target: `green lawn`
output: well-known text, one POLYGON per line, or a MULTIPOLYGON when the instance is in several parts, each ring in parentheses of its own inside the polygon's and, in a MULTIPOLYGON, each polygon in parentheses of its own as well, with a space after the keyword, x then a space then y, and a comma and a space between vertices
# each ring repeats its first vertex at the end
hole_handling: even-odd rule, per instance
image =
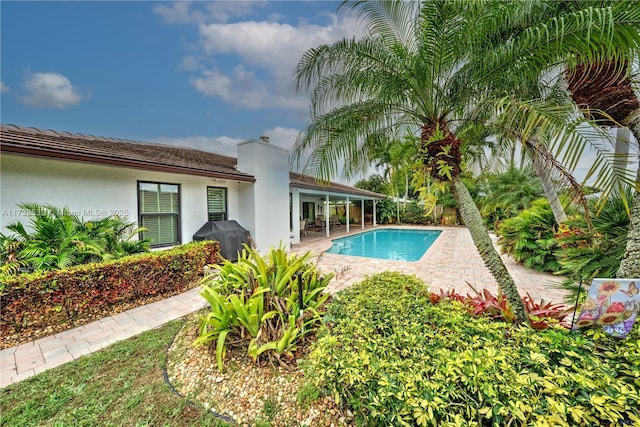
POLYGON ((2 397, 0 405, 0 426, 97 426, 222 426, 226 425, 205 411, 190 404, 174 394, 164 380, 165 350, 184 322, 174 321, 162 327, 113 345, 101 351, 0 390, 2 397))

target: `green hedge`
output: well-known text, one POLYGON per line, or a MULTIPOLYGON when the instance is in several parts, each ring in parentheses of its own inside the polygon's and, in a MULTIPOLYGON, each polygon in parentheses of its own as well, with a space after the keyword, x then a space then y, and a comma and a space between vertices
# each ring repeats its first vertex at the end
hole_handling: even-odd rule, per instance
POLYGON ((114 306, 146 300, 154 296, 168 296, 190 289, 202 277, 204 265, 217 263, 219 259, 219 242, 194 242, 173 249, 134 255, 111 261, 77 266, 68 269, 42 272, 6 277, 0 289, 0 326, 3 336, 19 333, 27 329, 32 331, 70 322, 78 318, 91 318, 95 315, 112 311, 114 306))
POLYGON ((637 326, 628 339, 620 341, 603 336, 591 337, 557 328, 540 331, 468 314, 467 308, 454 301, 443 301, 435 305, 430 302, 426 286, 416 277, 387 272, 373 276, 336 295, 327 312, 327 327, 322 333, 305 366, 307 378, 354 412, 358 426, 499 426, 514 425, 559 426, 590 425, 598 426, 637 425, 640 421, 640 336, 637 326))

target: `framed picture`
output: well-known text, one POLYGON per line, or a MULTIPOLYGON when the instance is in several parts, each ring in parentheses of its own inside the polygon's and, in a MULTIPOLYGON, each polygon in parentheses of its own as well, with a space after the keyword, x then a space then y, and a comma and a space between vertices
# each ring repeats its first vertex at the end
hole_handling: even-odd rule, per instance
POLYGON ((619 338, 625 338, 632 329, 640 308, 640 279, 613 279, 597 278, 592 281, 587 298, 584 303, 580 314, 574 326, 575 329, 597 326, 601 326, 606 333, 619 338))

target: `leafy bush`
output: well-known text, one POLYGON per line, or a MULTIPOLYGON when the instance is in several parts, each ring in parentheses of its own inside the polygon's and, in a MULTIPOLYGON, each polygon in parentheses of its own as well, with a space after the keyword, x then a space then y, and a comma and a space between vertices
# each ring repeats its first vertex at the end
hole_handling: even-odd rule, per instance
POLYGON ((219 261, 219 246, 217 242, 195 242, 169 250, 135 255, 105 262, 76 266, 63 270, 45 271, 6 277, 0 288, 0 328, 3 335, 31 332, 73 323, 77 319, 85 321, 103 317, 105 313, 113 314, 117 307, 157 296, 168 296, 179 293, 191 288, 201 279, 204 266, 219 261))
POLYGON ((628 340, 615 342, 605 337, 598 337, 596 345, 585 336, 556 328, 540 331, 471 315, 459 302, 447 300, 433 305, 427 287, 415 277, 388 272, 372 276, 337 295, 327 309, 326 324, 305 366, 307 376, 315 386, 321 387, 353 411, 359 425, 376 426, 401 425, 435 426, 532 425, 630 425, 640 423, 640 336, 637 327, 628 340))
POLYGON ((417 200, 412 200, 404 206, 401 212, 400 218, 402 223, 413 224, 427 224, 430 219, 426 214, 424 207, 419 204, 417 200))
POLYGON ((248 340, 248 356, 257 361, 261 354, 266 353, 278 358, 282 356, 291 360, 298 342, 310 334, 321 320, 320 312, 329 296, 323 292, 333 275, 321 276, 315 265, 310 262, 311 252, 301 255, 287 255, 283 248, 273 249, 263 259, 256 250, 245 246, 236 264, 226 261, 221 265, 215 265, 219 273, 204 280, 202 296, 210 303, 210 311, 200 319, 200 334, 194 344, 199 345, 216 342, 216 358, 219 371, 223 371, 223 361, 227 347, 226 338, 231 334, 239 341, 248 340))
POLYGON ((120 257, 149 250, 149 239, 136 240, 138 230, 133 222, 127 222, 116 216, 110 216, 94 221, 85 221, 70 211, 69 207, 61 208, 50 205, 41 205, 32 203, 18 205, 30 218, 30 227, 32 231, 30 233, 19 220, 6 227, 15 234, 7 236, 0 233, 0 274, 9 275, 18 273, 22 270, 47 270, 60 269, 82 264, 120 257))
POLYGON ((555 220, 548 201, 544 199, 537 199, 530 208, 523 211, 518 215, 502 222, 499 227, 497 233, 499 237, 498 243, 502 250, 526 267, 545 272, 556 272, 559 268, 559 264, 554 252, 556 248, 555 232, 554 228, 555 220))
POLYGON ((392 198, 387 198, 378 201, 376 205, 377 222, 381 224, 387 224, 391 222, 395 217, 397 208, 395 203, 392 198))
MULTIPOLYGON (((558 230, 555 236, 558 246, 554 253, 561 266, 558 273, 570 277, 563 285, 573 292, 573 298, 577 292, 575 281, 580 278, 588 280, 597 277, 616 277, 618 269, 624 254, 630 220, 623 200, 619 195, 615 195, 603 206, 602 210, 598 215, 594 215, 595 209, 595 200, 590 200, 590 210, 592 214, 593 231, 589 231, 583 217, 576 215, 570 217, 558 230)), ((629 189, 626 194, 627 200, 633 200, 632 193, 629 189)))
POLYGON ((520 170, 513 167, 503 173, 488 175, 482 189, 484 195, 477 198, 479 209, 487 225, 491 229, 495 229, 503 220, 514 217, 524 210, 530 208, 534 201, 544 196, 544 193, 539 179, 531 169, 520 170))

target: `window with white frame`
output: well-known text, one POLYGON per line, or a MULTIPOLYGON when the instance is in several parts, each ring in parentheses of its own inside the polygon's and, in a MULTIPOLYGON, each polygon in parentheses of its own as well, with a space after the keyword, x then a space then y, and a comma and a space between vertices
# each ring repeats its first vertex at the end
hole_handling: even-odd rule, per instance
POLYGON ((146 229, 140 233, 142 238, 152 238, 151 247, 169 246, 181 243, 180 230, 180 186, 175 184, 148 182, 138 182, 139 226, 146 229))
POLYGON ((227 210, 227 189, 222 187, 207 187, 207 196, 208 218, 209 221, 222 221, 228 219, 227 210))

